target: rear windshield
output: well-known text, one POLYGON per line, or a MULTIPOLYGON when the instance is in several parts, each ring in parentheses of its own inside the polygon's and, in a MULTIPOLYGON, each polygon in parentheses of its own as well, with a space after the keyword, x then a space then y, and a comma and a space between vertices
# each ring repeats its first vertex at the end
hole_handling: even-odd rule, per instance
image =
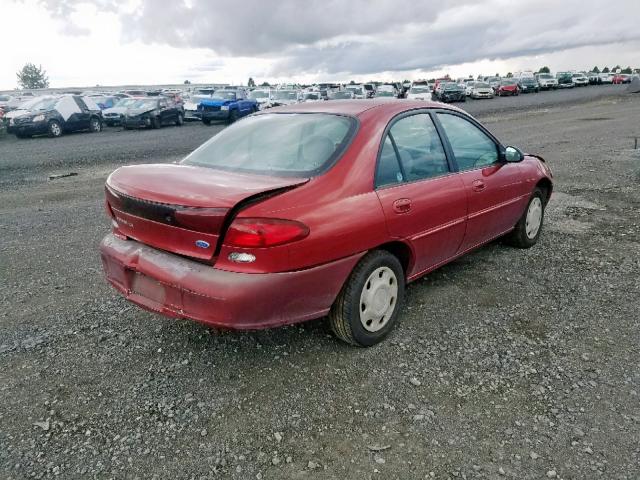
POLYGON ((182 163, 230 171, 256 174, 305 178, 317 175, 328 169, 342 153, 355 133, 357 123, 354 118, 337 115, 317 113, 311 114, 290 113, 292 114, 264 114, 248 117, 225 129, 189 155, 182 163))

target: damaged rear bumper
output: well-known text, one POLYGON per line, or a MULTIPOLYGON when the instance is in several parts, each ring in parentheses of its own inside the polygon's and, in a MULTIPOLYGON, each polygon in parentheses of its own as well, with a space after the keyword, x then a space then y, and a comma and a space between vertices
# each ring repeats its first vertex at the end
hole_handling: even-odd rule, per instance
POLYGON ((132 240, 122 240, 109 233, 102 241, 100 247, 102 261, 107 280, 130 301, 148 310, 172 317, 190 319, 215 327, 242 330, 259 329, 300 322, 326 315, 345 281, 362 254, 358 254, 320 266, 294 272, 251 274, 225 271, 149 247, 132 240))

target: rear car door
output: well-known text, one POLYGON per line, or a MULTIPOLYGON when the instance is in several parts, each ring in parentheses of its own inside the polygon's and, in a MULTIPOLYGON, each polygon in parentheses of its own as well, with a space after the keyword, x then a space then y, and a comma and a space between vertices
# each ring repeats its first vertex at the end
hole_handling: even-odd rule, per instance
POLYGON ((66 130, 72 131, 89 129, 89 124, 91 113, 83 99, 79 96, 72 96, 73 100, 78 109, 66 119, 66 130))
POLYGON ((162 124, 167 124, 174 120, 174 115, 172 110, 169 106, 168 100, 163 98, 158 100, 158 107, 160 111, 160 120, 162 124))
POLYGON ((388 230, 392 237, 407 241, 414 251, 415 263, 408 276, 414 276, 442 264, 456 253, 463 239, 467 209, 467 200, 463 183, 459 175, 452 170, 439 135, 430 114, 424 111, 397 117, 388 127, 381 145, 376 172, 376 190, 384 212, 388 230))
POLYGON ((449 149, 454 159, 468 197, 468 211, 467 226, 462 250, 466 250, 497 237, 514 227, 522 213, 524 208, 522 192, 523 187, 520 163, 508 163, 501 160, 499 143, 478 124, 465 115, 457 112, 437 112, 437 118, 444 134, 449 149))

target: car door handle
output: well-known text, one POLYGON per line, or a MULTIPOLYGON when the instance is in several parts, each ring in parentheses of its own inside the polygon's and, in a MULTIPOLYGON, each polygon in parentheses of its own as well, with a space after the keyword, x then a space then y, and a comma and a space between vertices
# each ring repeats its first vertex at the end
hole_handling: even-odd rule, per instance
POLYGON ((411 209, 411 200, 406 198, 402 198, 404 199, 399 199, 393 202, 393 208, 394 212, 400 214, 409 212, 411 209))
POLYGON ((472 182, 472 187, 474 191, 479 192, 483 191, 486 187, 486 184, 481 180, 476 180, 472 182))

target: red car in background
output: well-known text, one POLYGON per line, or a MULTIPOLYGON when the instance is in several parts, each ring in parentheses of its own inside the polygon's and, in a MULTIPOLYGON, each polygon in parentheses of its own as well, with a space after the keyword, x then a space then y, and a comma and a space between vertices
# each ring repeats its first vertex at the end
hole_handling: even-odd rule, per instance
POLYGON ((348 343, 366 347, 381 341, 397 323, 407 283, 498 237, 505 237, 510 244, 523 248, 534 246, 540 237, 545 207, 552 193, 552 174, 543 160, 501 143, 477 121, 460 109, 435 102, 364 100, 306 103, 273 109, 244 118, 212 138, 178 164, 157 164, 120 167, 106 181, 106 207, 113 229, 101 242, 101 256, 107 280, 131 302, 154 312, 228 329, 260 329, 327 316, 335 335, 348 343))
POLYGON ((496 91, 496 95, 501 96, 515 96, 519 95, 520 91, 517 81, 509 79, 505 79, 501 81, 501 82, 496 91))
POLYGON ((615 74, 613 78, 612 83, 615 84, 623 84, 630 83, 631 81, 631 75, 625 74, 615 74))

